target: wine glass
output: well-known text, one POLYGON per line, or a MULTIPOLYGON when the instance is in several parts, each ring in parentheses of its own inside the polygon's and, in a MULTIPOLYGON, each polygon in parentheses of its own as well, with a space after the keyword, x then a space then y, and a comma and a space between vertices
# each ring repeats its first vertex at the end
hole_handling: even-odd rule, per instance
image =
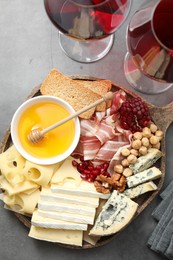
POLYGON ((172 28, 173 24, 173 0, 160 0, 154 3, 151 3, 143 8, 142 8, 135 13, 132 18, 127 29, 127 46, 128 52, 126 55, 124 65, 125 74, 128 81, 134 89, 143 93, 150 94, 156 94, 161 93, 167 90, 172 86, 173 78, 173 32, 172 28))
POLYGON ((49 18, 59 31, 59 39, 60 45, 63 50, 68 56, 74 60, 81 62, 87 63, 96 61, 104 57, 110 50, 113 44, 114 40, 114 33, 124 21, 128 14, 131 4, 131 0, 44 0, 45 9, 49 18))

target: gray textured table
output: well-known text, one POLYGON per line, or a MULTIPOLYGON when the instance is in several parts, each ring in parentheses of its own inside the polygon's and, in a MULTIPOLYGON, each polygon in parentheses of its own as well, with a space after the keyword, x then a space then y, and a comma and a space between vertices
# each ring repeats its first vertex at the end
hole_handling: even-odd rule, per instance
MULTIPOLYGON (((53 67, 68 75, 87 75, 109 79, 127 88, 132 90, 125 78, 123 72, 123 60, 126 52, 125 33, 127 24, 134 11, 147 1, 141 0, 133 0, 132 7, 128 18, 121 28, 117 31, 114 45, 110 53, 102 60, 92 64, 81 64, 71 60, 63 53, 58 44, 57 31, 50 22, 45 13, 42 0, 0 0, 0 9, 1 13, 0 18, 0 139, 1 139, 10 123, 13 114, 17 108, 26 98, 33 88, 41 82, 53 67)), ((135 221, 122 232, 110 243, 102 247, 89 250, 73 250, 64 248, 54 244, 35 240, 28 237, 28 231, 11 212, 4 210, 2 202, 0 202, 0 260, 26 260, 35 259, 39 260, 50 259, 83 259, 108 259, 127 260, 131 259, 136 260, 154 260, 164 259, 164 257, 159 256, 146 247, 146 243, 150 235, 156 224, 155 220, 150 216, 153 210, 159 202, 158 196, 144 211, 135 221)), ((166 170, 166 176, 163 189, 169 183, 172 178, 173 161, 171 161, 173 142, 173 125, 171 125, 166 136, 167 151, 166 170)), ((155 96, 142 95, 142 96, 155 105, 163 106, 173 100, 173 88, 166 93, 155 96)))

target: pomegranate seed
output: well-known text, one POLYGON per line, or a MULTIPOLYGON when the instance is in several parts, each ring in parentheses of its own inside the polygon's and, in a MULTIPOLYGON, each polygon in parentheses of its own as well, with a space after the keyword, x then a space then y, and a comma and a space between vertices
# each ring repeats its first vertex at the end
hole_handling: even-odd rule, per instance
POLYGON ((77 166, 77 170, 81 173, 84 171, 84 167, 83 167, 82 163, 79 163, 77 166))
POLYGON ((77 167, 78 163, 76 160, 72 160, 72 165, 75 167, 77 167))
POLYGON ((82 155, 80 158, 81 163, 82 162, 84 162, 84 157, 82 155))
POLYGON ((89 165, 88 168, 88 170, 93 171, 94 169, 94 167, 89 165))
POLYGON ((97 175, 96 176, 100 174, 100 170, 99 169, 95 169, 91 171, 93 175, 97 175))
POLYGON ((90 175, 90 171, 86 169, 84 169, 83 173, 87 175, 90 175))

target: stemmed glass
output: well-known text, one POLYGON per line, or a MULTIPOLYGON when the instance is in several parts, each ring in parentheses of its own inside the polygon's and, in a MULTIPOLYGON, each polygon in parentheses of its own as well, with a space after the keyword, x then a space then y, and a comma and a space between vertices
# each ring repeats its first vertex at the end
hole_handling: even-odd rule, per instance
POLYGON ((143 8, 142 8, 135 13, 132 18, 127 29, 127 46, 128 52, 125 58, 124 68, 126 77, 131 86, 138 91, 148 94, 156 94, 161 93, 167 90, 172 86, 173 78, 173 8, 173 0, 160 0, 154 3, 151 3, 143 8))
POLYGON ((114 33, 124 21, 128 14, 131 4, 131 0, 44 0, 45 9, 49 18, 59 31, 59 41, 60 45, 63 50, 68 56, 74 60, 81 62, 87 63, 96 61, 104 57, 110 50, 113 44, 114 40, 114 33))

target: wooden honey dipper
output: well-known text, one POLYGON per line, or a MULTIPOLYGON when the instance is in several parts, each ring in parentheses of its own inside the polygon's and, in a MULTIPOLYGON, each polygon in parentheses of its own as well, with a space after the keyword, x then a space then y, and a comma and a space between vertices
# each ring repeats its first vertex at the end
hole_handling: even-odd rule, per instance
POLYGON ((45 134, 56 128, 61 125, 74 118, 83 113, 105 101, 112 100, 113 98, 113 94, 112 92, 108 92, 106 95, 102 96, 102 98, 91 104, 87 106, 86 106, 80 110, 76 112, 54 124, 44 129, 36 128, 32 130, 31 131, 28 135, 27 137, 30 143, 34 144, 39 142, 43 139, 45 134))

